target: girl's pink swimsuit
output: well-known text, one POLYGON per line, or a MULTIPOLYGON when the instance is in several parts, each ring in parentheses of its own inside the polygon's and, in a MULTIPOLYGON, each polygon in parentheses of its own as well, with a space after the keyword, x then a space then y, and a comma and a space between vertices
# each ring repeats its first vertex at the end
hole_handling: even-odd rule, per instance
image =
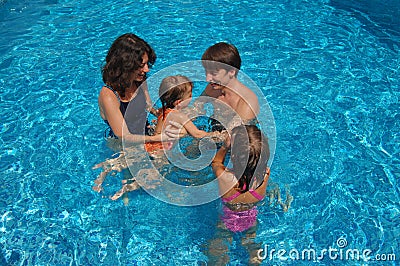
MULTIPOLYGON (((223 214, 222 218, 221 218, 225 225, 230 231, 235 232, 241 232, 246 230, 255 225, 257 219, 257 215, 258 211, 256 206, 244 211, 234 211, 232 210, 224 204, 223 209, 223 214)), ((238 192, 230 197, 226 198, 222 198, 223 203, 227 203, 238 197, 242 192, 238 192)), ((255 190, 251 189, 247 191, 260 201, 263 199, 263 196, 259 195, 255 190)))

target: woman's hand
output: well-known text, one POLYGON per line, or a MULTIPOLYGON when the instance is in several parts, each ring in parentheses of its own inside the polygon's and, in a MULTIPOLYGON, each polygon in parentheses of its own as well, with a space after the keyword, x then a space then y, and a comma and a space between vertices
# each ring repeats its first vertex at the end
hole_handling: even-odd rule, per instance
POLYGON ((230 134, 226 131, 222 133, 225 135, 225 139, 223 145, 225 148, 229 149, 231 145, 231 139, 230 134))
POLYGON ((171 141, 172 140, 176 140, 184 136, 185 135, 183 130, 182 129, 183 127, 184 126, 179 123, 173 121, 169 121, 169 124, 166 126, 162 135, 165 135, 167 139, 167 140, 171 141))
POLYGON ((146 108, 147 111, 153 115, 157 117, 161 114, 161 109, 163 108, 157 109, 156 110, 153 106, 148 104, 146 108))

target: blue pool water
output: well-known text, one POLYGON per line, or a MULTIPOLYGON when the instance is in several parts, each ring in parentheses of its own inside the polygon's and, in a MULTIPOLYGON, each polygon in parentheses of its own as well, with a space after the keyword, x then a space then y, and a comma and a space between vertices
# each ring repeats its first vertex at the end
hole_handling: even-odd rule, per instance
POLYGON ((399 68, 400 64, 399 3, 395 1, 366 5, 362 1, 294 0, 261 1, 251 0, 238 3, 230 1, 137 1, 133 3, 118 1, 11 0, 0 2, 0 110, 1 114, 0 187, 0 265, 203 265, 208 259, 207 254, 219 240, 223 242, 233 237, 232 243, 218 246, 229 246, 229 265, 247 265, 249 256, 238 235, 224 234, 217 227, 221 203, 217 200, 195 207, 180 207, 162 202, 141 191, 130 193, 129 205, 107 198, 120 187, 120 179, 108 177, 104 193, 97 194, 90 189, 98 173, 90 168, 113 154, 103 140, 104 125, 97 111, 97 96, 102 84, 100 70, 107 50, 115 38, 124 32, 134 32, 150 43, 159 57, 150 74, 176 63, 199 59, 206 48, 217 41, 227 41, 235 44, 241 52, 244 72, 260 87, 275 116, 277 142, 271 177, 284 193, 288 185, 295 200, 288 212, 266 204, 260 206, 256 236, 251 237, 256 249, 273 250, 294 250, 315 250, 319 256, 324 249, 371 251, 371 260, 366 262, 325 255, 314 262, 306 258, 284 260, 276 255, 264 258, 263 265, 288 265, 400 265, 400 159, 399 68))

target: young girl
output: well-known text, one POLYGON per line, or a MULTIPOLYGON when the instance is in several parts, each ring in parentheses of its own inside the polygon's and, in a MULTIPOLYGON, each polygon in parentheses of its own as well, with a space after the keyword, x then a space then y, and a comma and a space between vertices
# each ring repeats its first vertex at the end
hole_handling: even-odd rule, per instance
MULTIPOLYGON (((157 124, 155 130, 155 135, 161 134, 165 126, 169 124, 170 121, 183 125, 181 133, 182 135, 189 134, 195 138, 214 137, 222 137, 223 133, 217 132, 208 132, 198 129, 188 116, 181 111, 188 106, 192 98, 193 82, 188 78, 181 75, 177 75, 175 76, 169 76, 163 79, 159 88, 159 96, 162 106, 160 114, 157 120, 157 124)), ((145 148, 151 155, 155 155, 163 149, 171 149, 171 142, 150 142, 145 144, 145 148)))
POLYGON ((223 146, 219 149, 212 162, 212 168, 215 174, 218 178, 220 192, 224 204, 222 220, 228 230, 235 232, 243 232, 256 224, 257 214, 257 208, 255 204, 264 198, 266 193, 266 189, 270 173, 267 163, 269 159, 269 151, 268 140, 256 126, 252 125, 243 125, 233 128, 231 134, 231 139, 227 139, 223 146), (231 145, 231 158, 233 169, 227 169, 224 164, 227 151, 231 145))
POLYGON ((223 146, 219 149, 212 162, 212 168, 218 179, 220 193, 223 203, 223 213, 221 218, 222 222, 216 232, 215 238, 211 239, 207 253, 210 264, 223 265, 229 262, 229 248, 226 244, 233 241, 233 237, 227 237, 226 230, 234 233, 241 232, 241 244, 249 251, 249 265, 259 265, 261 262, 258 253, 260 245, 255 242, 257 217, 258 212, 256 204, 268 195, 270 205, 277 196, 277 202, 283 209, 283 211, 287 211, 293 199, 288 190, 286 192, 286 202, 282 204, 281 200, 279 187, 266 192, 270 174, 270 170, 267 165, 270 155, 268 140, 263 134, 260 129, 253 125, 242 125, 232 129, 231 134, 231 138, 227 138, 223 146), (229 169, 224 165, 226 155, 229 148, 231 149, 231 156, 230 156, 233 168, 229 169))

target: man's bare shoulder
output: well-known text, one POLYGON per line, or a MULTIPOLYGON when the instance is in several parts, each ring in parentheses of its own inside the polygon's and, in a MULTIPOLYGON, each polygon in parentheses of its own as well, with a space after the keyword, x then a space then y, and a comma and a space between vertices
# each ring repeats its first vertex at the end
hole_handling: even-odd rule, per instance
POLYGON ((238 106, 238 110, 241 114, 242 118, 251 119, 258 115, 260 110, 259 101, 257 95, 250 89, 246 86, 242 84, 240 91, 241 101, 240 101, 238 106))
POLYGON ((249 104, 254 107, 257 106, 258 108, 259 104, 259 101, 257 96, 254 91, 249 88, 246 86, 242 84, 241 83, 240 92, 240 96, 249 104))

